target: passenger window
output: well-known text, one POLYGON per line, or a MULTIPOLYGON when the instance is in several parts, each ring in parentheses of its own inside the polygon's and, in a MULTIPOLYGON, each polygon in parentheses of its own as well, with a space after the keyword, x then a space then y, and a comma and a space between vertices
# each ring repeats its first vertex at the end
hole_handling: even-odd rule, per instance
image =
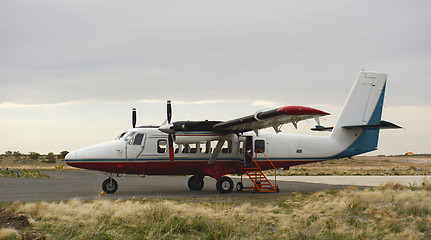
POLYGON ((175 149, 174 153, 179 153, 181 148, 183 147, 181 146, 183 145, 174 143, 174 149, 175 149))
POLYGON ((201 153, 202 151, 201 145, 200 143, 196 143, 194 148, 193 146, 190 150, 190 153, 201 153))
POLYGON ((265 152, 265 141, 263 140, 255 140, 255 152, 261 152, 259 151, 265 152))
POLYGON ((144 137, 144 134, 137 134, 134 139, 133 144, 134 145, 141 145, 144 137))
POLYGON ((205 144, 205 149, 204 153, 211 153, 212 151, 211 141, 207 141, 205 144))
POLYGON ((160 153, 166 153, 167 144, 167 140, 165 139, 161 139, 159 140, 158 141, 157 148, 157 152, 160 153))
POLYGON ((182 153, 189 153, 190 151, 190 145, 189 144, 185 144, 183 148, 182 153))
POLYGON ((232 151, 232 141, 225 141, 221 152, 224 153, 231 153, 232 151))

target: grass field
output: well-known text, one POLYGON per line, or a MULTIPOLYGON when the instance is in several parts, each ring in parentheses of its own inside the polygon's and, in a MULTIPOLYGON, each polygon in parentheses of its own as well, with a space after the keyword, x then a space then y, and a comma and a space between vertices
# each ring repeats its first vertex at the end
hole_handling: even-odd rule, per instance
POLYGON ((247 197, 208 199, 193 198, 172 200, 159 199, 104 200, 85 201, 74 199, 69 201, 53 202, 3 203, 0 207, 3 216, 7 216, 11 219, 21 217, 16 226, 8 225, 0 221, 0 238, 11 239, 45 237, 49 239, 431 239, 431 183, 426 182, 419 186, 404 186, 392 183, 375 188, 360 190, 352 187, 344 190, 325 190, 313 194, 301 193, 294 193, 286 195, 264 194, 247 197), (23 218, 28 220, 26 224, 23 218))
POLYGON ((60 166, 67 170, 75 170, 77 169, 67 166, 64 160, 59 160, 55 163, 45 163, 46 159, 41 158, 37 160, 32 160, 27 157, 29 156, 24 156, 18 159, 11 157, 6 157, 3 155, 0 160, 0 177, 27 178, 44 178, 49 176, 41 173, 40 171, 54 170, 56 166, 60 166))
POLYGON ((355 157, 351 159, 346 158, 295 166, 291 167, 288 171, 284 171, 284 175, 288 176, 303 175, 317 176, 324 175, 371 175, 375 176, 384 175, 431 175, 431 157, 409 157, 405 156, 389 157, 365 157, 361 156, 359 157, 355 157))

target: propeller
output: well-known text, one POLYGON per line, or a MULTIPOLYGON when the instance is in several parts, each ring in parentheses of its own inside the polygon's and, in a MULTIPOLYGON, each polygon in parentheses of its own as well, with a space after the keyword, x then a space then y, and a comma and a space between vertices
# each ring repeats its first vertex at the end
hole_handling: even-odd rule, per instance
POLYGON ((133 108, 132 113, 132 127, 135 128, 136 124, 136 108, 133 108))
MULTIPOLYGON (((169 155, 169 159, 170 161, 174 161, 174 153, 173 142, 174 142, 172 133, 169 133, 168 135, 168 139, 169 155)), ((169 99, 167 102, 167 121, 169 126, 171 125, 172 111, 171 101, 169 99)))

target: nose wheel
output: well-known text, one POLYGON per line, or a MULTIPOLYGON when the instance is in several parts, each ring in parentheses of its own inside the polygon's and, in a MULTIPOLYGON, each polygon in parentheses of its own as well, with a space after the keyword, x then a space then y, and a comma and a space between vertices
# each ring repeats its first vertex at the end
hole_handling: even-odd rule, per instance
POLYGON ((118 184, 115 179, 111 178, 109 178, 105 180, 104 181, 102 184, 102 188, 104 192, 108 194, 112 194, 116 192, 118 188, 118 184))

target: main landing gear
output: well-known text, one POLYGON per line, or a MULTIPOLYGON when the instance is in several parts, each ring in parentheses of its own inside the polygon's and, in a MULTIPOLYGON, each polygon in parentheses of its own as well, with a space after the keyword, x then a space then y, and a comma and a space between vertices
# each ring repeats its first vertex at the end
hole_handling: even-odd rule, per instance
POLYGON ((195 191, 201 191, 204 186, 203 175, 202 177, 200 176, 195 175, 191 177, 190 177, 188 181, 188 186, 190 190, 195 191))
POLYGON ((224 176, 220 178, 217 180, 216 187, 218 192, 221 193, 228 193, 232 192, 233 188, 234 188, 234 184, 231 178, 227 177, 228 176, 224 176))
MULTIPOLYGON (((216 188, 219 193, 231 193, 234 187, 234 184, 231 178, 226 176, 222 176, 218 181, 217 179, 216 188)), ((204 186, 203 176, 193 175, 195 176, 190 177, 188 181, 188 186, 190 190, 195 191, 201 191, 204 186)))
MULTIPOLYGON (((230 177, 224 176, 220 178, 219 178, 216 183, 216 187, 217 191, 221 194, 226 193, 230 193, 232 192, 235 185, 234 185, 233 181, 230 177)), ((191 177, 190 177, 188 181, 188 186, 190 190, 195 191, 199 191, 203 189, 204 185, 203 176, 195 175, 191 177)), ((107 194, 112 194, 116 192, 118 188, 118 184, 117 181, 110 176, 110 177, 103 181, 102 186, 103 191, 107 194)), ((236 190, 239 192, 242 192, 244 188, 242 183, 238 182, 236 186, 236 190)))

